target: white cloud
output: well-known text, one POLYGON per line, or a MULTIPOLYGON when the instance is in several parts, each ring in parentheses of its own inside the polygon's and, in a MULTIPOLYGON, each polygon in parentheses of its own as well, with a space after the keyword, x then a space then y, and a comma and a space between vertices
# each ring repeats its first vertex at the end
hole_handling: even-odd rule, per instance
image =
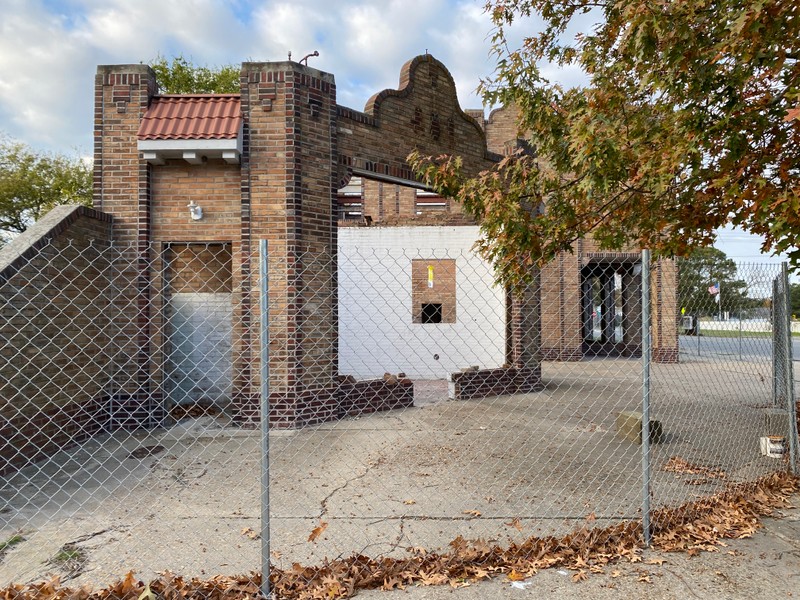
POLYGON ((481 76, 489 75, 493 67, 487 57, 491 25, 480 0, 355 0, 341 3, 318 0, 271 0, 249 3, 244 0, 190 0, 178 2, 151 0, 0 0, 0 130, 35 146, 64 151, 76 146, 84 152, 91 152, 93 80, 97 65, 148 61, 160 54, 168 56, 182 54, 198 64, 223 65, 247 61, 285 60, 290 49, 294 60, 317 49, 321 54, 308 64, 336 75, 339 102, 360 110, 373 93, 396 86, 403 63, 427 50, 452 70, 463 108, 481 106, 475 90, 481 76))

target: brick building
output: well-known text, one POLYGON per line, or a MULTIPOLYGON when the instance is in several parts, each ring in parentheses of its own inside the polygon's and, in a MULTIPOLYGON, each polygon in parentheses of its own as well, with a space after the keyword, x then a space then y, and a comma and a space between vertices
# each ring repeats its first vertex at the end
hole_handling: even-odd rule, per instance
MULTIPOLYGON (((231 374, 231 383, 217 392, 229 395, 238 421, 257 421, 260 395, 258 331, 258 254, 255 240, 268 239, 270 302, 269 354, 271 421, 283 427, 334 419, 358 402, 405 402, 408 397, 390 398, 397 390, 374 390, 376 383, 342 383, 339 377, 337 349, 337 191, 354 176, 368 178, 378 186, 414 181, 404 158, 414 149, 430 154, 457 153, 472 173, 489 166, 499 157, 488 150, 481 126, 459 108, 452 77, 444 66, 427 54, 409 61, 402 69, 399 88, 374 95, 363 112, 337 105, 334 76, 294 62, 242 64, 240 95, 159 96, 152 72, 145 65, 100 66, 96 81, 95 120, 95 208, 113 216, 114 240, 138 243, 142 256, 140 272, 130 273, 140 311, 132 328, 130 352, 140 355, 134 396, 146 396, 148 402, 162 402, 147 386, 165 377, 161 365, 175 359, 159 354, 159 336, 166 335, 171 324, 160 307, 195 301, 198 294, 217 296, 215 315, 207 323, 232 322, 229 367, 222 359, 213 361, 231 374), (202 211, 202 218, 189 219, 187 207, 202 211)), ((519 354, 534 355, 534 348, 526 348, 522 330, 514 332, 519 354)), ((411 197, 398 191, 394 205, 406 207, 411 197)), ((533 300, 518 306, 518 313, 534 312, 533 300)), ((519 327, 530 327, 531 320, 518 318, 519 327)), ((228 348, 217 340, 215 347, 228 348)))
MULTIPOLYGON (((223 399, 237 423, 252 427, 260 420, 262 333, 268 341, 270 424, 294 427, 366 411, 409 405, 413 397, 411 382, 341 377, 339 351, 339 216, 355 203, 353 177, 361 177, 362 210, 384 225, 434 215, 435 226, 472 227, 449 201, 397 185, 414 183, 405 159, 410 152, 460 155, 467 173, 492 166, 516 136, 505 113, 493 113, 485 123, 482 111, 466 113, 459 107, 452 77, 443 64, 424 54, 403 65, 398 89, 376 93, 361 112, 337 104, 334 76, 294 62, 242 63, 239 94, 160 96, 153 70, 142 64, 98 66, 94 90, 94 209, 60 207, 0 252, 1 334, 6 341, 0 359, 2 407, 0 471, 101 431, 163 424, 166 409, 177 400, 223 399), (269 328, 261 333, 259 241, 268 241, 269 328), (67 378, 71 385, 50 385, 67 378)), ((542 274, 542 311, 538 283, 516 296, 502 296, 503 319, 498 354, 476 371, 456 374, 454 384, 461 397, 537 389, 542 356, 573 358, 582 355, 580 297, 586 269, 601 259, 620 265, 621 278, 635 280, 632 255, 608 257, 591 252, 588 241, 576 258, 562 259, 542 274), (573 340, 554 347, 549 331, 558 339, 573 340)), ((446 278, 452 264, 427 255, 407 265, 416 305, 408 319, 411 323, 439 316, 446 325, 458 307, 428 293, 422 284, 431 265, 446 278)), ((675 357, 677 345, 671 338, 674 305, 662 297, 654 347, 656 357, 675 357)), ((598 279, 601 289, 611 289, 607 279, 598 279)))

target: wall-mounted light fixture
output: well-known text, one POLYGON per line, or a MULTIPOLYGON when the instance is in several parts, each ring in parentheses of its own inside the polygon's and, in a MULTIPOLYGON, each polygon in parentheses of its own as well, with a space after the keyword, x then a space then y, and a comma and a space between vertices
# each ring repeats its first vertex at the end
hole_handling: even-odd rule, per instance
POLYGON ((190 214, 192 220, 201 220, 203 216, 203 209, 192 200, 188 206, 190 214))

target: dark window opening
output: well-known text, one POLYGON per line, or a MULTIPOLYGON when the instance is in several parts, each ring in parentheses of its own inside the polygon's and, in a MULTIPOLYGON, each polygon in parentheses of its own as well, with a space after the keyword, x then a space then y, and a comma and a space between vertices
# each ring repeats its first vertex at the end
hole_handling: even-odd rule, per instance
POLYGON ((442 303, 423 303, 421 313, 421 321, 423 324, 430 323, 442 323, 442 303))

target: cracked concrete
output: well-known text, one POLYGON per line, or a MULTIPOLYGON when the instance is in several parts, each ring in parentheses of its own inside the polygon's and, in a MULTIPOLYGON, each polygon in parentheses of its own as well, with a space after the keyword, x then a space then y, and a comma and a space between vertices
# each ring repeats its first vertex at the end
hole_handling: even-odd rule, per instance
MULTIPOLYGON (((271 432, 271 545, 273 562, 286 569, 295 561, 312 564, 353 554, 406 556, 408 546, 442 549, 458 535, 503 543, 533 535, 564 534, 591 515, 598 527, 638 517, 641 488, 639 448, 614 435, 615 413, 637 406, 640 382, 631 361, 592 361, 575 366, 547 365, 545 390, 540 393, 461 402, 446 401, 446 382, 422 386, 415 408, 350 419, 297 431, 271 432), (314 544, 307 540, 322 519, 328 526, 314 544), (517 518, 522 530, 509 525, 517 518)), ((32 581, 58 572, 48 561, 67 543, 87 551, 83 570, 72 583, 108 584, 132 569, 143 579, 165 569, 188 576, 246 573, 260 568, 260 499, 260 433, 234 429, 223 416, 184 420, 168 430, 117 434, 62 453, 48 461, 0 481, 0 542, 20 531, 26 540, 10 549, 0 564, 0 583, 32 581)), ((673 454, 726 470, 729 480, 753 478, 776 468, 777 463, 758 454, 757 429, 762 421, 752 399, 764 395, 750 369, 736 363, 740 381, 723 390, 708 388, 702 365, 655 366, 654 412, 666 425, 670 440, 653 448, 655 499, 674 504, 720 489, 725 481, 709 480, 700 485, 687 485, 687 477, 658 468, 673 454)), ((577 585, 557 573, 542 574, 536 586, 520 589, 502 581, 457 591, 462 598, 507 597, 557 591, 568 597, 572 590, 625 590, 631 578, 629 597, 671 597, 646 595, 664 582, 664 593, 739 597, 735 589, 754 590, 738 573, 753 564, 767 571, 783 568, 781 582, 793 581, 789 567, 797 567, 798 511, 788 511, 784 519, 768 526, 760 550, 746 549, 751 561, 722 553, 701 560, 671 557, 655 577, 650 588, 637 582, 635 569, 628 575, 577 585), (728 557, 735 572, 714 561, 728 557), (490 590, 474 596, 472 589, 490 590)), ((450 594, 449 587, 409 592, 426 599, 450 594)))

